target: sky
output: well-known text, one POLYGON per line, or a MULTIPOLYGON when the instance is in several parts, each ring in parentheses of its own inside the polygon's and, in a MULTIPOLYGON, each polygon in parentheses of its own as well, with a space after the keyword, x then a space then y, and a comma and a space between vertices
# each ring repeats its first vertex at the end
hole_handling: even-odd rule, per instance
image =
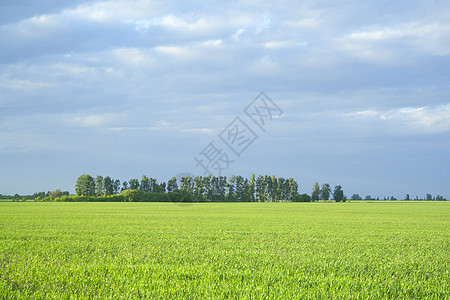
POLYGON ((115 1, 3 0, 0 4, 0 194, 23 194, 60 189, 73 193, 76 180, 81 174, 109 176, 122 181, 144 175, 163 181, 182 173, 205 175, 205 170, 195 159, 209 165, 207 169, 214 175, 232 175, 269 174, 287 178, 292 177, 299 182, 299 193, 311 193, 313 182, 341 185, 347 196, 357 193, 363 196, 404 198, 407 192, 412 197, 438 194, 450 198, 450 2, 437 0, 407 1, 306 0, 302 1, 187 1, 119 0, 115 1))

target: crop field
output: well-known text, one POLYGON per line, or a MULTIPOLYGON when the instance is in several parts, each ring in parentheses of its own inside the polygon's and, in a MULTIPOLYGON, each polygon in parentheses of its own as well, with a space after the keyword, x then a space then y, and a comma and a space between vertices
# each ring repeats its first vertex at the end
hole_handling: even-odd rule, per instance
POLYGON ((357 298, 362 299, 423 298, 450 299, 450 202, 307 203, 210 203, 183 205, 168 203, 14 203, 1 202, 0 210, 0 299, 109 299, 149 298, 154 299, 220 299, 229 298, 254 299, 357 298))

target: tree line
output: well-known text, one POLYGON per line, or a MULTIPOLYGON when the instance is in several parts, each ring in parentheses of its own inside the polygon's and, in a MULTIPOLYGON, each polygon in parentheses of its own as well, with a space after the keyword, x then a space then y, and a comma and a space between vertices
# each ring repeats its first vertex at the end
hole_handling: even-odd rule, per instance
MULTIPOLYGON (((248 178, 239 175, 225 176, 186 176, 179 179, 172 177, 166 182, 159 182, 154 178, 143 175, 140 180, 134 178, 122 182, 118 179, 114 179, 109 176, 104 177, 98 174, 95 178, 88 174, 84 174, 78 177, 75 187, 76 195, 71 195, 66 191, 59 190, 35 193, 27 196, 20 196, 16 194, 12 196, 0 195, 0 200, 27 201, 27 200, 44 201, 110 201, 177 202, 267 202, 281 201, 304 202, 331 201, 342 202, 350 200, 398 200, 394 197, 375 198, 368 195, 363 199, 359 194, 354 194, 348 199, 340 185, 335 186, 332 191, 330 184, 326 183, 320 185, 317 181, 313 185, 311 194, 299 193, 299 184, 292 178, 285 179, 281 177, 262 175, 257 176, 253 174, 248 178)), ((413 198, 407 193, 403 200, 446 201, 447 199, 439 195, 433 196, 427 193, 422 199, 417 196, 413 198)))
POLYGON ((170 194, 182 192, 189 195, 188 199, 192 199, 195 201, 206 201, 221 202, 225 201, 234 202, 270 202, 283 200, 307 202, 311 201, 311 197, 306 194, 298 194, 298 183, 292 178, 287 179, 280 177, 265 175, 251 175, 249 179, 239 175, 233 175, 227 178, 226 176, 198 176, 194 177, 188 176, 183 177, 178 181, 176 177, 173 177, 166 182, 159 183, 156 179, 143 175, 140 181, 136 178, 125 181, 121 184, 119 180, 115 180, 109 177, 103 177, 99 175, 94 178, 88 174, 83 174, 77 180, 75 187, 77 197, 108 197, 121 194, 129 196, 132 195, 141 196, 149 193, 160 194, 170 194))
POLYGON ((420 199, 417 195, 413 198, 408 194, 407 193, 403 199, 397 199, 396 197, 392 196, 383 197, 382 199, 379 197, 376 198, 369 195, 368 195, 363 198, 358 194, 353 194, 350 199, 353 200, 373 200, 394 201, 446 201, 448 200, 444 197, 438 194, 435 196, 430 195, 432 194, 427 193, 425 197, 421 198, 420 199))

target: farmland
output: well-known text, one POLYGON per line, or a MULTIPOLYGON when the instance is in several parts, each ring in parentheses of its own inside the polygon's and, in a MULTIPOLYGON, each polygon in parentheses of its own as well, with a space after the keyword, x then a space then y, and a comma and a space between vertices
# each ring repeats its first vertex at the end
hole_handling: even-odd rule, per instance
POLYGON ((171 203, 14 203, 1 202, 0 210, 0 298, 15 299, 72 298, 120 298, 124 299, 141 298, 322 298, 450 298, 450 202, 436 202, 266 203, 202 203, 179 205, 171 203))

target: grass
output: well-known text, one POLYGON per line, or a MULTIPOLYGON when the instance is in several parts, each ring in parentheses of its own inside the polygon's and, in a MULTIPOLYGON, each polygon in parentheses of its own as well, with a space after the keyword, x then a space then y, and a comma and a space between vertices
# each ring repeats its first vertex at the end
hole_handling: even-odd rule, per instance
POLYGON ((197 204, 183 206, 170 203, 0 203, 0 299, 7 299, 101 299, 122 299, 145 298, 159 299, 240 298, 254 299, 279 298, 291 299, 318 298, 353 298, 357 299, 404 298, 450 298, 449 250, 450 246, 450 203, 396 202, 354 203, 219 203, 197 204))

